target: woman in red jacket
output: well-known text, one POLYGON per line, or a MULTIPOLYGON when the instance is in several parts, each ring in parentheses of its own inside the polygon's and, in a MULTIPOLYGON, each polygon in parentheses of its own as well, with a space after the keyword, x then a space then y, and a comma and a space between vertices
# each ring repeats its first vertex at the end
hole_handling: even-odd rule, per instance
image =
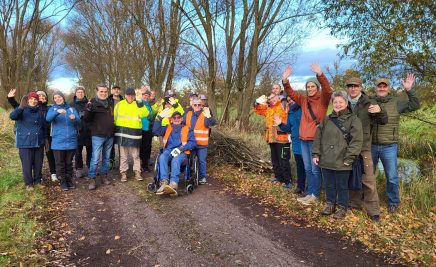
POLYGON ((292 72, 292 67, 287 67, 283 73, 282 78, 282 82, 285 90, 289 97, 297 103, 301 107, 302 111, 301 124, 300 122, 299 134, 301 141, 301 147, 307 182, 307 191, 308 195, 305 197, 296 199, 304 205, 310 205, 318 201, 320 193, 322 178, 320 170, 312 161, 312 146, 318 124, 323 120, 326 115, 327 110, 330 100, 332 94, 332 90, 326 77, 318 64, 312 64, 311 67, 312 71, 316 74, 316 79, 312 78, 307 81, 305 86, 306 90, 306 95, 294 91, 291 86, 288 79, 292 72))

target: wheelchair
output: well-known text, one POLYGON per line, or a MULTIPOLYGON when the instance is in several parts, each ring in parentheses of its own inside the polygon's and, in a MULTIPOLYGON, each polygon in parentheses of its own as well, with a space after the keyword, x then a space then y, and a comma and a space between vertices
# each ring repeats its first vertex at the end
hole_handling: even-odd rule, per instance
MULTIPOLYGON (((198 185, 199 179, 199 162, 196 154, 191 153, 184 161, 181 166, 180 175, 184 177, 179 179, 179 187, 180 189, 184 188, 187 194, 191 194, 198 185)), ((155 161, 154 168, 155 175, 152 183, 149 183, 147 187, 148 191, 155 194, 160 185, 160 178, 161 180, 160 174, 159 159, 163 149, 160 149, 160 153, 157 156, 155 161)), ((169 169, 172 167, 169 161, 169 169)))

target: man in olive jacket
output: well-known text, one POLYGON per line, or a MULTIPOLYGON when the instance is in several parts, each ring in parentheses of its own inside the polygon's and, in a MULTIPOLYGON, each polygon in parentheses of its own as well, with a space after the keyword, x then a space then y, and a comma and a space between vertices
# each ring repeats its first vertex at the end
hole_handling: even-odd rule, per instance
POLYGON ((392 213, 396 212, 400 201, 398 186, 397 157, 398 149, 398 134, 400 114, 417 110, 420 106, 419 100, 415 90, 412 89, 415 79, 414 74, 408 73, 406 80, 402 82, 403 88, 405 89, 408 99, 404 100, 399 97, 390 95, 390 81, 385 78, 381 78, 376 81, 376 100, 388 114, 388 121, 385 125, 377 124, 372 134, 372 145, 371 150, 374 168, 380 159, 383 165, 387 183, 386 191, 388 198, 388 211, 392 213))
POLYGON ((364 208, 372 220, 377 221, 380 219, 380 212, 379 199, 376 184, 376 179, 373 172, 373 164, 371 154, 371 133, 374 125, 378 124, 382 125, 386 124, 388 119, 386 111, 381 108, 374 99, 370 99, 362 90, 362 81, 358 78, 354 77, 346 80, 346 85, 348 93, 348 109, 361 120, 363 133, 363 143, 361 153, 360 153, 363 159, 365 173, 362 178, 362 190, 350 190, 349 194, 350 196, 350 207, 360 209, 362 206, 362 199, 364 208))

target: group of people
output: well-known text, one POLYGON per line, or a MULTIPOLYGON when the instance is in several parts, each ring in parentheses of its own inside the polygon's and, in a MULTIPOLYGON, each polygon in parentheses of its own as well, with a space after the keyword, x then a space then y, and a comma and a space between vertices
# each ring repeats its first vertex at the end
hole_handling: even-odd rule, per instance
POLYGON ((173 171, 169 174, 168 165, 180 164, 191 150, 197 154, 199 163, 200 184, 207 183, 206 161, 210 129, 216 121, 207 105, 206 96, 195 93, 190 93, 190 106, 184 109, 172 90, 165 91, 164 98, 156 98, 156 93, 146 85, 138 89, 126 88, 123 98, 120 86, 113 86, 111 96, 105 84, 97 84, 94 98, 88 99, 84 88, 80 86, 76 88, 74 98, 70 104, 66 103, 64 94, 60 91, 54 91, 53 96, 54 105, 49 106, 47 100, 47 94, 43 91, 30 92, 21 99, 19 104, 15 99, 16 90, 12 89, 8 95, 8 100, 14 109, 10 114, 10 118, 15 121, 16 142, 22 165, 23 178, 27 189, 32 190, 35 185, 41 185, 43 181, 42 177, 43 155, 46 151, 52 181, 59 180, 62 190, 66 191, 75 188, 74 175, 78 178, 86 176, 84 169, 83 148, 87 149, 85 163, 88 168, 89 189, 94 191, 99 184, 111 184, 108 174, 109 167, 114 165, 116 143, 119 150, 119 169, 121 182, 128 181, 129 157, 132 157, 134 178, 139 181, 143 181, 142 172, 151 172, 149 165, 153 136, 162 136, 160 161, 161 167, 161 185, 156 194, 162 195, 168 192, 177 196, 178 171, 173 171), (98 171, 99 161, 102 165, 98 171))
POLYGON ((273 85, 271 92, 268 96, 263 95, 255 100, 253 112, 265 116, 266 124, 265 140, 270 146, 274 178, 272 182, 282 183, 285 188, 293 188, 290 166, 291 143, 296 165, 297 184, 293 192, 299 195, 297 201, 304 205, 311 205, 319 202, 322 185, 324 180, 326 203, 320 214, 331 215, 338 219, 345 218, 348 209, 365 209, 369 217, 375 221, 380 221, 380 204, 376 186, 375 169, 378 162, 382 162, 387 182, 388 212, 395 213, 400 203, 397 163, 399 118, 401 113, 417 110, 420 106, 418 97, 413 87, 415 76, 409 73, 402 84, 407 96, 407 100, 392 95, 390 81, 383 77, 375 82, 375 96, 368 96, 362 89, 362 80, 354 76, 345 81, 346 91, 339 90, 333 91, 326 77, 318 64, 312 64, 311 69, 317 76, 308 80, 305 85, 305 94, 293 90, 288 79, 292 72, 290 67, 286 68, 282 76, 283 92, 279 84, 273 85), (349 190, 349 181, 353 163, 362 156, 364 173, 360 190, 349 190), (327 115, 328 106, 331 102, 333 109, 331 114, 327 115))

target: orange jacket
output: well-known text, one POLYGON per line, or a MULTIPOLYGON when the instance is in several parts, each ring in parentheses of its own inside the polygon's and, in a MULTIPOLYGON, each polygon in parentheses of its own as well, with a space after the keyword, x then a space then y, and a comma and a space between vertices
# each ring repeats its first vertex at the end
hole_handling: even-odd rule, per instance
POLYGON ((327 79, 323 73, 321 76, 316 76, 321 85, 322 91, 318 91, 314 96, 309 97, 300 93, 294 91, 290 85, 289 81, 283 81, 283 84, 285 91, 291 99, 292 99, 302 108, 302 113, 299 131, 299 135, 301 140, 314 140, 317 127, 316 122, 312 118, 309 111, 308 106, 308 102, 310 102, 313 112, 315 116, 318 120, 319 123, 325 118, 332 94, 332 90, 327 79))
POLYGON ((283 122, 287 122, 287 114, 281 105, 281 101, 277 101, 277 103, 269 107, 266 105, 256 104, 253 111, 261 116, 265 116, 266 120, 265 122, 266 124, 265 140, 269 143, 289 143, 288 133, 280 131, 279 127, 274 124, 273 118, 275 114, 279 116, 283 122))
MULTIPOLYGON (((189 127, 185 126, 183 126, 181 132, 181 139, 182 145, 186 145, 188 141, 188 139, 189 127)), ((163 140, 163 147, 165 148, 167 144, 169 137, 170 136, 172 131, 172 127, 171 124, 168 124, 165 134, 163 137, 162 142, 163 140)), ((190 150, 185 150, 184 153, 188 155, 190 154, 190 150)))
MULTIPOLYGON (((198 118, 196 123, 194 127, 193 127, 194 136, 196 140, 197 145, 204 146, 208 146, 209 132, 209 128, 205 127, 205 122, 204 124, 205 117, 203 113, 203 111, 198 118)), ((189 111, 186 115, 186 124, 189 128, 193 128, 191 127, 191 122, 193 111, 189 111)))

